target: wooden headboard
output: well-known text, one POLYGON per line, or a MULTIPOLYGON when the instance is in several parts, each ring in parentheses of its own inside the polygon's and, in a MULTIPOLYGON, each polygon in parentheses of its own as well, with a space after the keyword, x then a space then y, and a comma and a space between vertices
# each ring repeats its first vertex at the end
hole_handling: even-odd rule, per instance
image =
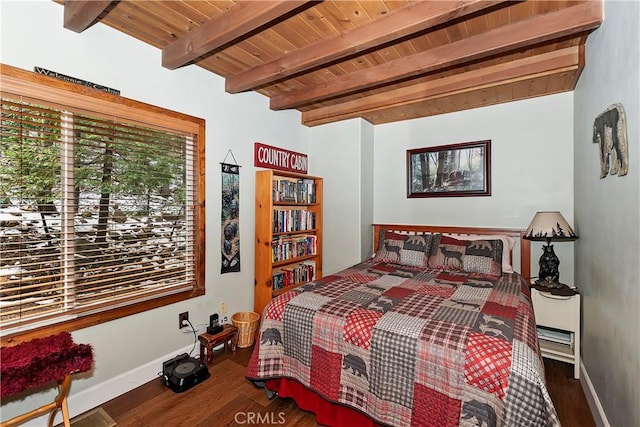
MULTIPOLYGON (((419 225, 387 224, 373 224, 374 232, 373 238, 374 252, 377 250, 380 230, 391 230, 409 234, 425 232, 436 233, 446 233, 454 235, 501 235, 510 236, 516 239, 516 243, 513 252, 519 250, 519 254, 520 268, 514 265, 514 270, 519 272, 523 277, 527 279, 531 277, 530 241, 523 238, 526 230, 514 229, 475 227, 447 226, 419 225)), ((514 258, 512 253, 512 262, 513 264, 514 258)))

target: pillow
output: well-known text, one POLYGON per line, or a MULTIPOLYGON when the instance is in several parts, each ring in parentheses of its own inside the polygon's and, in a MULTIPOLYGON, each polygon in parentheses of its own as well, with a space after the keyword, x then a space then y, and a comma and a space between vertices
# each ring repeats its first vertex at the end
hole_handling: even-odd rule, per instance
POLYGON ((433 237, 428 258, 428 266, 431 268, 442 268, 450 270, 463 270, 463 259, 466 252, 467 242, 445 235, 438 234, 433 237))
POLYGON ((463 260, 463 270, 467 272, 473 272, 496 276, 501 276, 502 272, 503 240, 495 239, 497 240, 478 240, 466 241, 466 251, 463 260))
POLYGON ((453 237, 459 240, 501 240, 503 244, 502 263, 501 267, 503 273, 514 273, 513 267, 511 263, 511 253, 516 243, 516 239, 510 236, 500 235, 457 235, 443 234, 447 236, 453 237))
POLYGON ((503 243, 501 239, 491 240, 462 240, 446 235, 442 235, 433 239, 427 265, 432 268, 437 268, 451 270, 462 270, 468 272, 473 272, 495 276, 502 276, 502 263, 503 243))
POLYGON ((428 255, 431 244, 432 234, 428 233, 418 234, 403 234, 387 230, 381 230, 378 241, 378 249, 375 254, 374 261, 381 262, 389 262, 403 265, 419 267, 426 267, 428 263, 428 255))

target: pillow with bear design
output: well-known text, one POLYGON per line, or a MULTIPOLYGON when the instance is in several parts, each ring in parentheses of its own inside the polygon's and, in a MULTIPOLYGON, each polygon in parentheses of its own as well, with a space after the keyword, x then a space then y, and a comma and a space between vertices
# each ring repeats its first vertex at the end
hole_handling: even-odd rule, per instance
POLYGON ((503 240, 497 240, 477 240, 467 241, 466 250, 463 259, 463 270, 467 272, 474 272, 494 276, 502 276, 502 268, 503 240))
POLYGON ((463 259, 466 252, 467 242, 448 236, 438 234, 433 238, 428 258, 428 267, 451 270, 462 270, 464 265, 463 259))
POLYGON ((448 270, 462 270, 471 273, 479 273, 494 276, 502 276, 502 253, 503 249, 502 240, 498 239, 494 240, 461 240, 447 235, 443 235, 432 242, 428 265, 432 268, 440 268, 448 270))
POLYGON ((378 248, 373 261, 382 262, 389 262, 404 265, 418 267, 426 267, 428 262, 428 252, 431 244, 432 234, 428 233, 418 234, 404 234, 382 229, 379 236, 379 241, 378 248))
POLYGON ((455 238, 459 240, 469 241, 470 240, 501 240, 503 244, 502 263, 502 273, 513 273, 514 271, 511 261, 513 248, 515 247, 516 241, 513 237, 505 235, 458 235, 444 234, 444 235, 455 238))

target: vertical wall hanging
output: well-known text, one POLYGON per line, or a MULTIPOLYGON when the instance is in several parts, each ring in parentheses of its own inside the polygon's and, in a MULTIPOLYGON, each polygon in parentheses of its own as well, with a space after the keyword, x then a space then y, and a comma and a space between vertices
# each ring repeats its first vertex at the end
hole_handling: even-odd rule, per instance
POLYGON ((230 149, 221 164, 222 170, 222 188, 221 233, 222 242, 221 249, 222 260, 221 267, 221 273, 240 272, 240 244, 239 221, 239 167, 230 149), (235 163, 235 164, 225 163, 226 159, 230 153, 235 163))
POLYGON ((608 174, 622 176, 627 175, 629 166, 626 122, 625 113, 622 104, 618 103, 610 106, 602 113, 595 118, 593 128, 593 143, 599 144, 600 152, 600 161, 601 167, 600 174, 600 178, 605 178, 608 174))

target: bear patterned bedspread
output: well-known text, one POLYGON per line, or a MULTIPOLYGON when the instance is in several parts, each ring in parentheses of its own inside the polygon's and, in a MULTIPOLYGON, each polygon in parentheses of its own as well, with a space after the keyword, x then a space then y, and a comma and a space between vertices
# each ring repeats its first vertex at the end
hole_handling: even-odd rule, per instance
POLYGON ((328 401, 345 405, 367 414, 379 423, 395 426, 458 425, 552 426, 560 424, 545 385, 543 364, 539 350, 529 289, 525 280, 518 273, 507 273, 497 277, 465 272, 416 268, 369 260, 278 296, 265 308, 260 328, 260 338, 256 343, 246 374, 250 380, 259 381, 284 377, 296 380, 328 401))

